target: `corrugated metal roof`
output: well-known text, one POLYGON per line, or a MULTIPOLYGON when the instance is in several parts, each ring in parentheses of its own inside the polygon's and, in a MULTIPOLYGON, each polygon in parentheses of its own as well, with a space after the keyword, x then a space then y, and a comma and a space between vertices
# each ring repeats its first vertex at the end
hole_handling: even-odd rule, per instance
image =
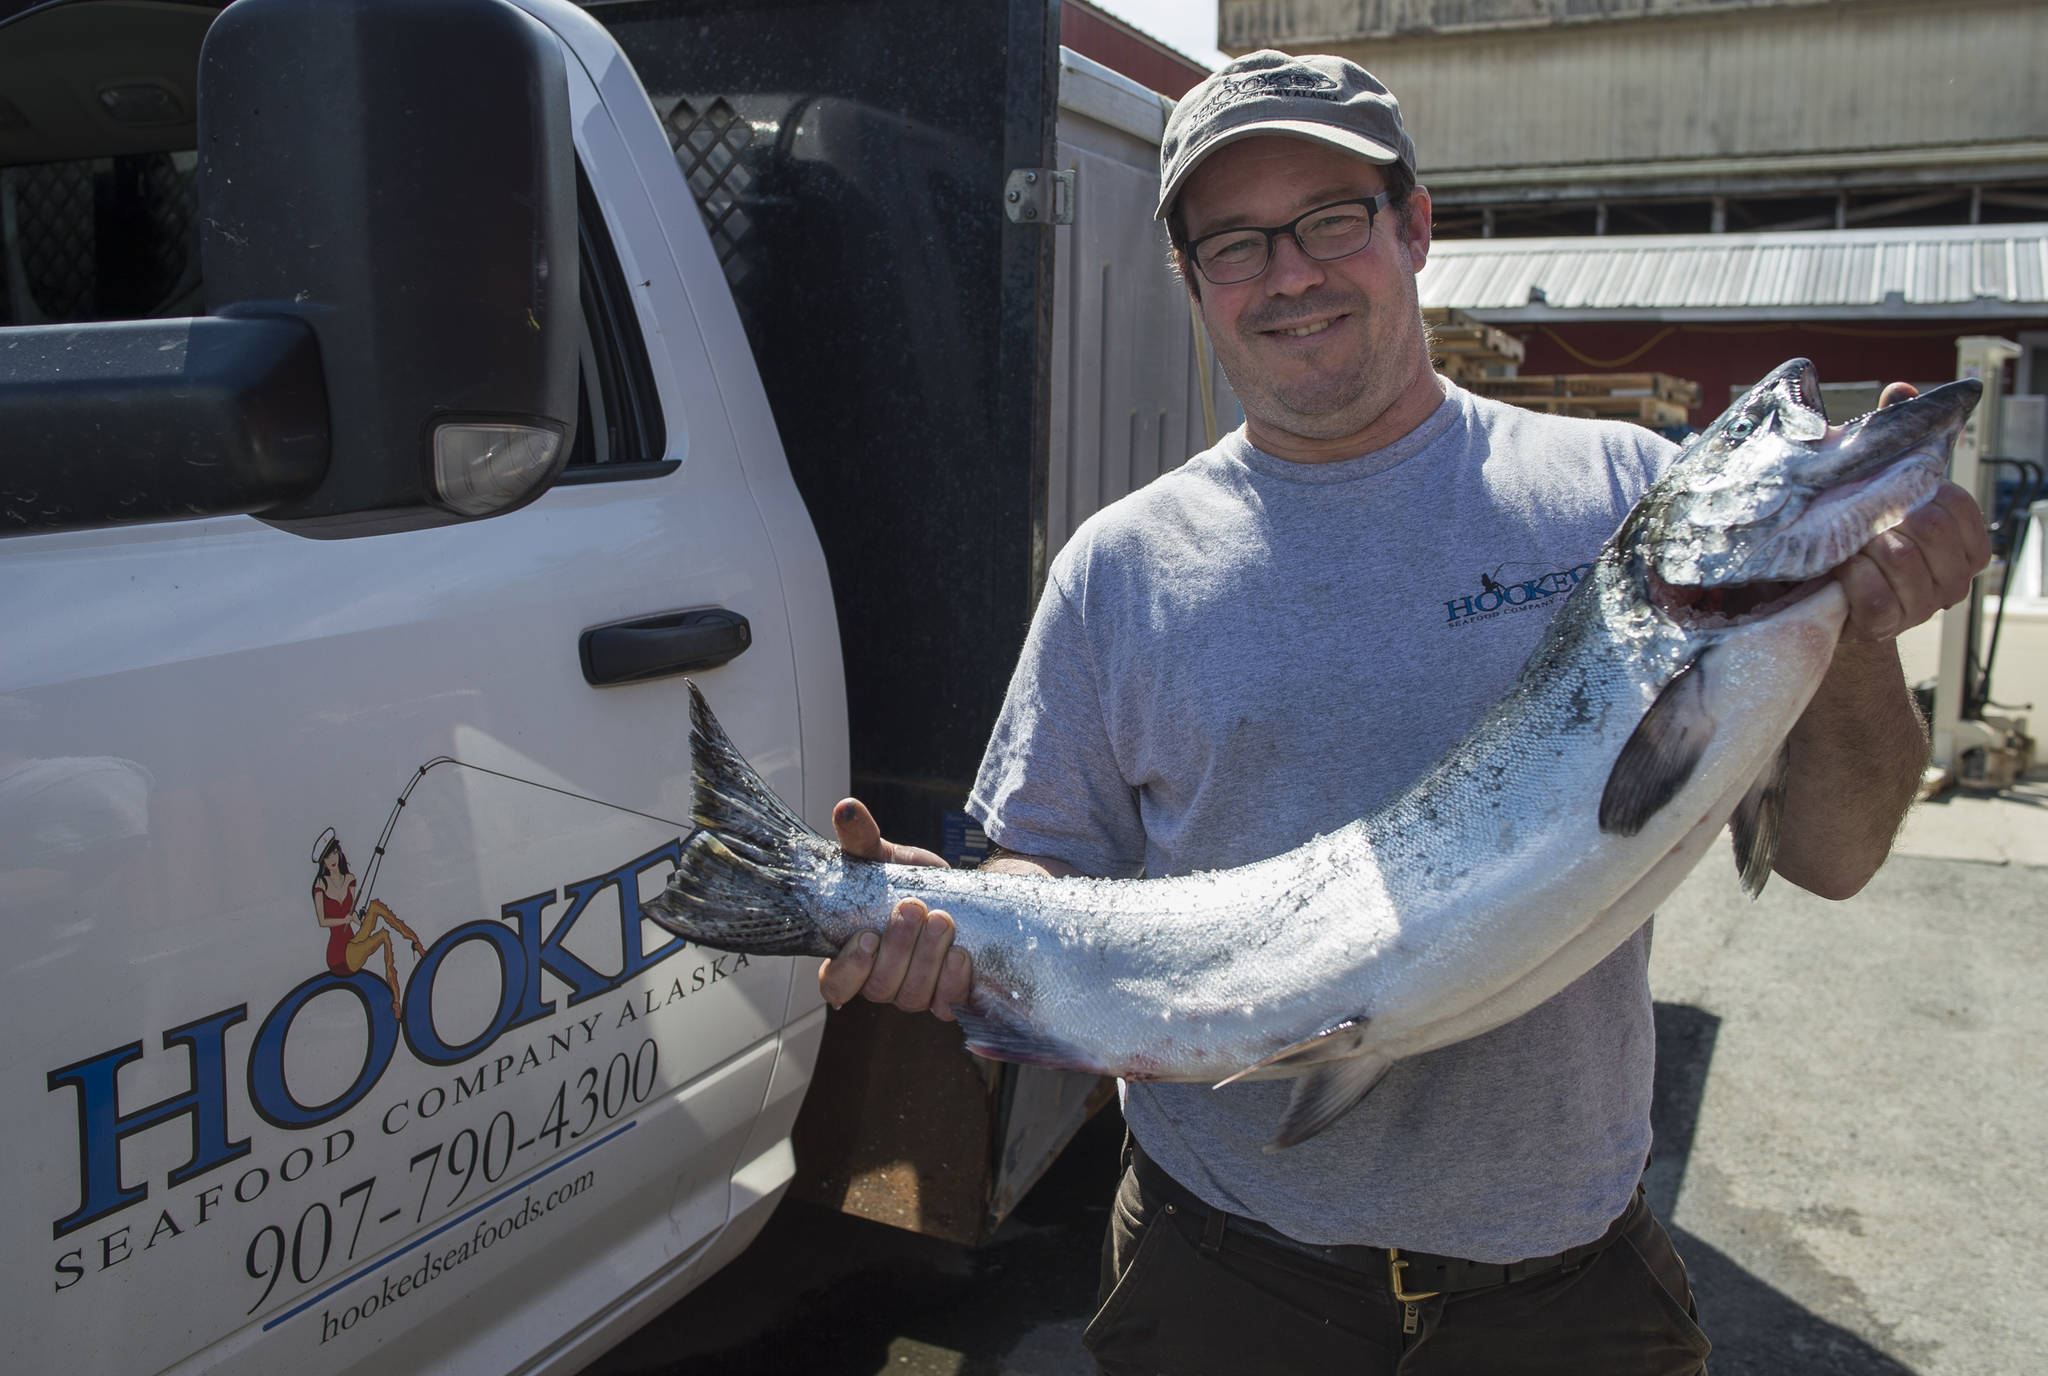
POLYGON ((1436 241, 1417 284, 1423 305, 1461 308, 1501 321, 1609 320, 2048 317, 2048 223, 1872 230, 1436 241))

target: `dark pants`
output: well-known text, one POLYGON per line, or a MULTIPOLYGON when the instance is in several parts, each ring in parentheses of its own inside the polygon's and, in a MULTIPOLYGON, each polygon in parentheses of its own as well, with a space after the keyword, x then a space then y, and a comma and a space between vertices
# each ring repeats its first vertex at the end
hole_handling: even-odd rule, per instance
MULTIPOLYGON (((1698 1327, 1685 1269, 1639 1192, 1599 1246, 1543 1274, 1406 1303, 1395 1297, 1384 1250, 1347 1247, 1316 1256, 1242 1230, 1168 1181, 1161 1190, 1148 1162, 1145 1182, 1127 1165, 1105 1239, 1099 1310, 1082 1338, 1105 1376, 1254 1376, 1258 1373, 1432 1376, 1693 1376, 1704 1373, 1709 1343, 1698 1327)), ((1403 1291, 1426 1288, 1410 1279, 1403 1291)))

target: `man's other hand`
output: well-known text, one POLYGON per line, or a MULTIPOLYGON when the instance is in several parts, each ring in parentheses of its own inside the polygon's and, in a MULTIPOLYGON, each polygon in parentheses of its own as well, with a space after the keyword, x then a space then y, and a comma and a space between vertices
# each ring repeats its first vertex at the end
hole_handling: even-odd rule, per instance
MULTIPOLYGON (((1876 537, 1837 570, 1836 576, 1848 598, 1849 617, 1841 638, 1846 642, 1882 642, 1926 621, 1967 596, 1973 577, 1988 565, 1991 549, 1983 513, 1973 496, 1957 484, 1944 482, 1932 498, 1908 514, 1900 524, 1876 537)), ((1894 383, 1885 388, 1880 405, 1888 405, 1918 395, 1910 384, 1894 383)))

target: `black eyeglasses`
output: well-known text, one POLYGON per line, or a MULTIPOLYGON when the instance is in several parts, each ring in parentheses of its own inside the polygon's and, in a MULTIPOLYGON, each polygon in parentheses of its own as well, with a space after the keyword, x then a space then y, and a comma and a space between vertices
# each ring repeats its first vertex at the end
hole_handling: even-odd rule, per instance
POLYGON ((1360 252, 1370 244, 1375 215, 1388 206, 1390 194, 1383 192, 1368 198, 1341 201, 1313 208, 1287 224, 1269 227, 1245 226, 1219 231, 1191 241, 1187 250, 1202 275, 1214 285, 1234 285, 1259 276, 1269 264, 1275 237, 1285 234, 1291 236, 1305 255, 1317 261, 1333 261, 1360 252))

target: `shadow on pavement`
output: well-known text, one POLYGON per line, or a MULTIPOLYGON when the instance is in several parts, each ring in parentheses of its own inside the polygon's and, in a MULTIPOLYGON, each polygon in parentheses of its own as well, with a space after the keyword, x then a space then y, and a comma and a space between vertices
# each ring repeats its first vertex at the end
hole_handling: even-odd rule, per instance
POLYGON ((987 1246, 975 1251, 803 1203, 784 1203, 746 1254, 605 1356, 588 1376, 782 1376, 1060 1376, 1093 1371, 1078 1344, 1078 1330, 1093 1309, 1101 1237, 1118 1176, 1123 1124, 1113 1105, 1086 1124, 987 1246), (1019 1346, 1061 1349, 1032 1358, 1019 1346))
POLYGON ((1654 1006, 1658 1050, 1651 1117, 1655 1144, 1645 1179, 1645 1193, 1686 1263, 1703 1325, 1714 1345, 1708 1368, 1716 1376, 1916 1376, 1914 1371, 1840 1326, 1830 1323, 1749 1272, 1738 1262, 1670 1222, 1696 1135, 1700 1108, 1720 1021, 1716 1015, 1689 1005, 1659 1003, 1654 1006))

